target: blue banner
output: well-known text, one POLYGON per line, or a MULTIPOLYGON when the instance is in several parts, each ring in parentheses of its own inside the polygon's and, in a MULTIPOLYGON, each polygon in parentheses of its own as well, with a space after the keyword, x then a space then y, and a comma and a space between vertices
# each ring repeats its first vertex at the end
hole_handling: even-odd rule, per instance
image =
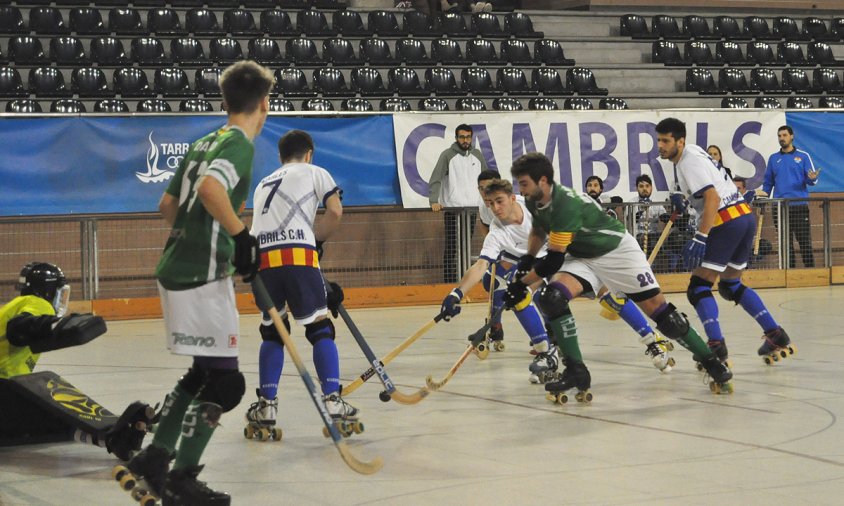
MULTIPOLYGON (((205 116, 180 114, 171 116, 135 117, 6 118, 0 121, 0 134, 3 144, 0 168, 3 196, 0 200, 0 216, 25 215, 142 212, 157 211, 158 201, 191 142, 225 124, 225 116, 205 116)), ((377 205, 395 205, 400 201, 392 120, 391 116, 372 116, 349 118, 298 118, 270 116, 256 142, 252 187, 279 166, 277 140, 289 129, 304 129, 313 136, 315 145, 314 163, 328 169, 344 192, 343 201, 346 206, 377 205)))
POLYGON ((827 192, 844 192, 844 152, 842 152, 842 139, 844 139, 844 114, 833 112, 786 112, 787 123, 794 130, 794 146, 809 153, 815 167, 821 169, 818 184, 809 187, 810 193, 827 192))

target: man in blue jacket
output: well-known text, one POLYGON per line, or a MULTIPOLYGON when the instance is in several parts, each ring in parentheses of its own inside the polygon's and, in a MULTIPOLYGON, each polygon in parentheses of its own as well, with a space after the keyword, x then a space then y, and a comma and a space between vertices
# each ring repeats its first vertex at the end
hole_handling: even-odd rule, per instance
MULTIPOLYGON (((774 197, 786 199, 809 198, 808 187, 817 184, 820 169, 815 169, 810 156, 806 151, 796 149, 793 144, 794 137, 792 128, 786 125, 778 128, 778 138, 781 150, 771 155, 768 161, 762 191, 757 193, 761 196, 768 196, 775 187, 774 197)), ((789 268, 795 268, 796 262, 793 244, 793 238, 798 242, 803 263, 806 268, 815 267, 812 249, 808 201, 792 201, 787 204, 790 235, 788 242, 789 250, 789 268)))

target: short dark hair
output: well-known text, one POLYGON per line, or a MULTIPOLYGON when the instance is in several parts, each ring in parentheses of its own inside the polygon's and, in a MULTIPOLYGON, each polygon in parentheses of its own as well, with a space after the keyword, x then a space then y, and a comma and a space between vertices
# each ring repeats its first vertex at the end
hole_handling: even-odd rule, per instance
POLYGON ((314 151, 314 146, 312 138, 307 132, 300 130, 290 130, 281 137, 278 142, 278 149, 280 158, 283 164, 292 159, 300 159, 306 155, 308 151, 314 151))
POLYGON ((667 118, 660 121, 656 126, 656 133, 665 135, 670 133, 676 141, 686 137, 686 128, 683 122, 676 118, 667 118))
POLYGON ((602 190, 604 189, 604 185, 603 180, 599 176, 593 175, 586 179, 584 186, 588 185, 590 181, 597 180, 600 188, 602 190))
POLYGON ((486 169, 479 174, 477 178, 477 182, 486 181, 500 178, 499 172, 491 169, 486 169))
POLYGON ((462 130, 463 131, 467 131, 473 134, 473 130, 471 126, 466 124, 461 124, 456 127, 455 132, 455 137, 457 136, 457 132, 462 130))
POLYGON ((512 196, 513 192, 513 187, 511 182, 503 179, 494 179, 485 187, 484 192, 485 197, 498 192, 502 192, 512 196))
POLYGON ((536 184, 544 176, 549 184, 554 184, 554 171, 552 163, 544 154, 537 152, 533 152, 522 155, 514 161, 511 170, 511 174, 516 178, 527 174, 536 184))
POLYGON ((741 182, 746 184, 746 178, 741 176, 734 176, 732 179, 732 181, 737 182, 741 182))
POLYGON ((650 176, 646 174, 641 174, 641 175, 637 177, 635 181, 636 185, 637 185, 641 182, 645 182, 653 186, 653 184, 652 180, 650 176))
POLYGON ((252 113, 258 108, 260 104, 269 94, 274 84, 274 76, 270 70, 253 61, 245 60, 231 65, 224 70, 219 80, 219 84, 226 110, 230 114, 245 113, 252 113))
POLYGON ((779 133, 780 131, 784 130, 788 131, 789 134, 793 136, 793 128, 787 125, 784 125, 779 127, 777 132, 779 133))

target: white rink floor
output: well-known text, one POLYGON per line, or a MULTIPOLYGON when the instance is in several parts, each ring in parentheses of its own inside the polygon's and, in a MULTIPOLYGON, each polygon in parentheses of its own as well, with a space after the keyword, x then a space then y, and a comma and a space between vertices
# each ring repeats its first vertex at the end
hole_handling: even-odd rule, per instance
MULTIPOLYGON (((234 505, 296 505, 679 504, 839 505, 844 491, 844 433, 836 420, 844 414, 844 287, 760 291, 772 312, 798 345, 798 356, 768 367, 756 355, 761 331, 743 311, 719 301, 735 372, 733 396, 711 395, 685 350, 676 347, 677 368, 667 376, 655 371, 629 327, 599 318, 597 303, 578 300, 574 305, 585 358, 593 376, 593 404, 557 406, 545 400, 541 386, 528 384, 528 343, 512 314, 505 313, 507 350, 481 362, 472 355, 445 388, 412 407, 379 401, 380 382, 375 377, 347 399, 362 409, 366 432, 347 441, 353 453, 363 461, 382 455, 386 466, 373 476, 357 475, 343 463, 330 441, 321 435, 321 422, 289 357, 285 366, 280 395, 282 443, 248 441, 243 438, 243 416, 257 384, 258 316, 242 317, 241 367, 247 377, 247 395, 236 411, 226 414, 203 459, 208 466, 201 476, 211 487, 231 492, 234 505)), ((110 322, 109 333, 84 347, 44 355, 37 369, 56 372, 118 414, 133 399, 159 402, 189 365, 189 358, 168 355, 164 349, 161 320, 110 322)), ((134 504, 108 476, 116 460, 98 448, 70 443, 0 449, 0 505, 134 504)), ((466 346, 465 337, 483 323, 485 305, 473 304, 451 323, 440 323, 386 368, 404 393, 421 387, 427 374, 442 378, 466 346)), ((438 307, 422 307, 350 311, 377 355, 382 356, 434 316, 438 307)), ((338 322, 342 377, 345 385, 367 367, 363 355, 342 323, 338 322)), ((294 338, 312 373, 311 353, 301 328, 294 328, 294 338)), ((686 313, 694 314, 682 293, 668 297, 686 313)))

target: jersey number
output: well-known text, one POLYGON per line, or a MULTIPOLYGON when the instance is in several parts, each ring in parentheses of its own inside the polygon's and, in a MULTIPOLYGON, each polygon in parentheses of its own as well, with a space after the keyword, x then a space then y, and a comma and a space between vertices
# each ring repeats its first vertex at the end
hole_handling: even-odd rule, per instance
POLYGON ((183 175, 182 184, 182 191, 184 192, 186 188, 188 193, 183 193, 184 196, 182 202, 187 201, 188 203, 186 211, 190 211, 195 202, 198 195, 194 187, 194 186, 200 175, 204 174, 206 171, 208 166, 208 162, 204 161, 200 163, 196 161, 190 161, 183 175), (194 170, 198 166, 198 170, 194 170))
POLYGON ((278 189, 282 182, 283 178, 279 178, 279 179, 273 182, 268 182, 263 184, 262 188, 270 187, 272 188, 270 192, 265 201, 261 214, 263 215, 268 213, 271 202, 278 190, 278 189))
POLYGON ((637 279, 640 283, 640 287, 645 287, 651 284, 655 283, 654 279, 650 272, 647 272, 637 275, 637 279))

